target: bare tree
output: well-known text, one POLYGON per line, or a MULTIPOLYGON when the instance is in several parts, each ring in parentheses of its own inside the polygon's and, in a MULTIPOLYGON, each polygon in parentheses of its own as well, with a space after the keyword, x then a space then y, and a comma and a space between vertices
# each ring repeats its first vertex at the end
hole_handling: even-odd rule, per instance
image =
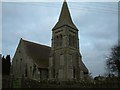
POLYGON ((107 58, 106 64, 108 69, 110 69, 108 70, 114 73, 117 73, 119 78, 120 76, 120 45, 116 45, 112 48, 111 49, 111 53, 110 54, 107 58))

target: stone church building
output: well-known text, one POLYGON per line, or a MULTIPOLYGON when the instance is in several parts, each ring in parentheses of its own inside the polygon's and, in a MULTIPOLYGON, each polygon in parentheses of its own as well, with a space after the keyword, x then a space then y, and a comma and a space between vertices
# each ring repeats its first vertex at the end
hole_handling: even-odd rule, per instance
POLYGON ((51 44, 52 46, 50 47, 32 42, 25 40, 21 39, 18 46, 14 56, 13 59, 12 65, 12 69, 14 77, 15 78, 21 77, 25 77, 38 80, 53 79, 62 80, 64 81, 76 79, 77 80, 88 77, 89 70, 88 72, 88 70, 82 61, 82 57, 80 51, 79 46, 78 29, 73 22, 69 11, 68 6, 66 1, 64 1, 63 4, 58 22, 56 24, 53 28, 52 31, 52 40, 51 44))

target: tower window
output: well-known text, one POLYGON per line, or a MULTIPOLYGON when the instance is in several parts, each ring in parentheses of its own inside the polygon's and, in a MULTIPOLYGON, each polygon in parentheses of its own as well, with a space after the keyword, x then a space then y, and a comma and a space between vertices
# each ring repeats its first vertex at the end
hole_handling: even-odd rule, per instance
POLYGON ((74 38, 71 34, 71 46, 74 46, 74 38))
POLYGON ((55 46, 56 48, 56 40, 57 42, 56 37, 55 35, 53 42, 53 43, 55 46))
POLYGON ((76 40, 74 35, 73 37, 73 45, 75 48, 76 44, 76 40))
POLYGON ((59 44, 59 38, 60 37, 56 36, 56 46, 60 45, 59 44))
POLYGON ((60 35, 60 46, 62 46, 62 38, 63 38, 61 34, 60 35))
POLYGON ((73 67, 73 78, 75 78, 75 67, 73 67))
POLYGON ((71 46, 71 35, 69 35, 69 46, 71 46))
POLYGON ((69 35, 69 46, 76 47, 76 40, 75 35, 69 35))
POLYGON ((55 37, 55 43, 54 41, 55 45, 56 46, 62 46, 62 42, 63 38, 62 34, 58 35, 55 37))

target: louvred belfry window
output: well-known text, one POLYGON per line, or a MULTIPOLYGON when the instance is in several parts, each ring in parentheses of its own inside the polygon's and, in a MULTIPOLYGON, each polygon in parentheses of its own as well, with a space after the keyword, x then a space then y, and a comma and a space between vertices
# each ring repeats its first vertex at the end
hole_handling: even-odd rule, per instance
POLYGON ((60 35, 60 46, 62 46, 62 38, 63 38, 61 34, 60 35))

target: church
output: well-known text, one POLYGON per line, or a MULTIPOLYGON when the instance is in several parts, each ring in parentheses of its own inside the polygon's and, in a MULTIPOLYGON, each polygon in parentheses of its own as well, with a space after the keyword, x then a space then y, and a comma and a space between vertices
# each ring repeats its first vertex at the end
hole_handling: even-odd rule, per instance
POLYGON ((87 68, 83 62, 79 47, 78 29, 75 25, 72 20, 68 6, 66 1, 64 1, 62 7, 60 15, 58 21, 54 27, 52 28, 52 32, 51 47, 43 45, 29 41, 25 40, 21 38, 12 61, 12 71, 14 78, 24 77, 37 80, 39 81, 42 80, 53 80, 53 79, 61 81, 73 80, 78 80, 83 79, 88 77, 89 72, 87 68))

